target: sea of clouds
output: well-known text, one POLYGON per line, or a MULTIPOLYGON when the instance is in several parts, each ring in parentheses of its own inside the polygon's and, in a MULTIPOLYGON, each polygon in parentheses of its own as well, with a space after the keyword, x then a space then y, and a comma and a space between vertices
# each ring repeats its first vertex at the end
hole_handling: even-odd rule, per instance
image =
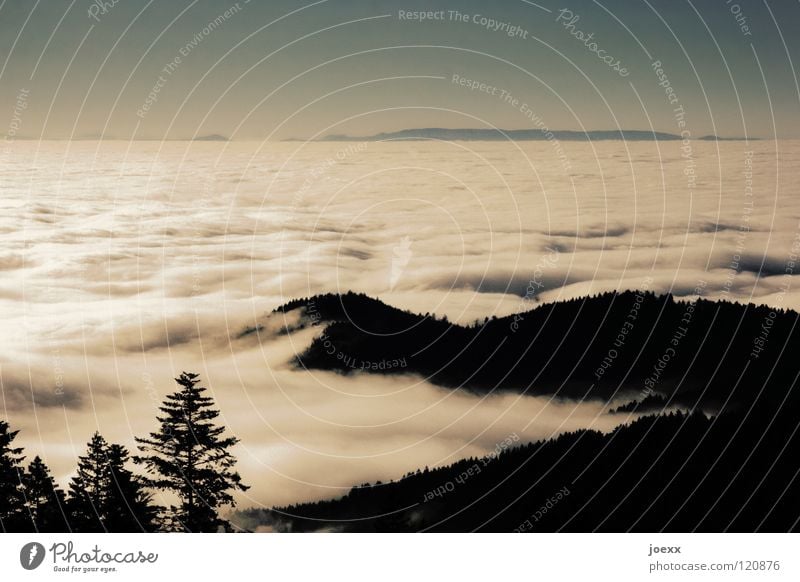
POLYGON ((528 441, 587 426, 608 430, 626 418, 607 414, 608 404, 494 394, 484 398, 436 387, 416 376, 340 375, 294 369, 289 363, 320 328, 281 337, 268 333, 238 337, 243 329, 270 321, 266 314, 286 300, 331 291, 360 290, 398 307, 439 314, 462 323, 528 309, 540 303, 645 285, 651 290, 692 298, 701 281, 706 296, 800 309, 800 287, 788 265, 800 245, 800 141, 692 142, 688 157, 680 142, 535 142, 252 143, 166 142, 18 142, 5 153, 0 198, 0 277, 2 416, 22 430, 19 439, 30 457, 40 453, 63 484, 93 431, 134 448, 133 437, 154 429, 158 403, 175 387, 171 379, 183 370, 199 373, 217 401, 225 424, 238 438, 239 470, 252 489, 239 497, 242 505, 269 505, 341 495, 352 484, 400 477, 405 472, 488 452, 512 433, 528 441))

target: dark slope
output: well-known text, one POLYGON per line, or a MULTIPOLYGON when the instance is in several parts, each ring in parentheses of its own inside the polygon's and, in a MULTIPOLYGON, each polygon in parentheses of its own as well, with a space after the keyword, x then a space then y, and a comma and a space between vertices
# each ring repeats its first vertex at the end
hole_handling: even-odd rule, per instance
POLYGON ((360 294, 328 295, 294 301, 275 310, 283 313, 302 308, 304 325, 319 325, 321 333, 297 362, 305 367, 351 373, 363 362, 404 361, 403 367, 388 367, 380 373, 417 373, 444 387, 462 387, 481 394, 495 390, 510 390, 532 394, 554 394, 568 398, 608 398, 619 394, 642 400, 653 394, 664 396, 668 403, 686 406, 701 405, 706 411, 748 405, 757 397, 780 402, 800 374, 800 332, 795 311, 774 311, 767 307, 701 300, 691 303, 649 293, 623 292, 544 305, 523 314, 495 319, 466 328, 429 316, 410 314, 360 294))
POLYGON ((281 531, 341 530, 346 531, 579 531, 675 531, 797 531, 800 506, 797 502, 800 491, 797 422, 797 407, 783 408, 758 404, 749 411, 708 418, 699 413, 644 417, 605 436, 592 430, 565 434, 551 441, 534 443, 504 452, 495 458, 465 460, 444 468, 416 472, 397 482, 356 487, 340 500, 297 505, 268 512, 254 510, 242 514, 252 521, 268 522, 281 531))

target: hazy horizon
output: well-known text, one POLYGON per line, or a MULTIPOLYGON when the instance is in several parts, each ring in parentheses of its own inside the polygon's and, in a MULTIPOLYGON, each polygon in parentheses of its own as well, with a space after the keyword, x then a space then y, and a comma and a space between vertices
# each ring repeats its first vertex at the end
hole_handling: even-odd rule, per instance
POLYGON ((634 128, 679 133, 675 110, 682 106, 692 135, 800 138, 800 123, 794 114, 800 89, 792 64, 800 58, 798 41, 782 29, 800 10, 795 4, 762 5, 754 1, 714 6, 657 1, 638 4, 576 0, 569 7, 509 0, 488 6, 473 0, 466 2, 319 1, 300 4, 288 0, 266 4, 242 1, 222 5, 195 0, 159 4, 136 0, 113 3, 54 1, 44 5, 8 0, 0 9, 0 106, 18 134, 38 139, 110 135, 120 139, 160 139, 219 133, 235 139, 288 139, 328 133, 368 135, 411 127, 477 127, 536 128, 533 115, 551 129, 568 130, 634 128))
MULTIPOLYGON (((452 130, 474 130, 479 128, 465 127, 409 127, 390 132, 381 132, 365 135, 337 134, 326 134, 312 138, 306 137, 290 137, 272 140, 255 138, 233 138, 220 134, 204 134, 196 137, 154 138, 139 137, 134 139, 111 136, 107 137, 51 137, 44 139, 26 136, 17 136, 7 141, 74 141, 78 142, 93 141, 97 142, 118 141, 139 141, 162 142, 178 141, 183 142, 201 141, 240 142, 260 142, 277 143, 284 142, 325 141, 329 142, 344 141, 352 141, 352 139, 369 138, 383 134, 388 134, 411 130, 443 129, 452 130), (342 135, 351 139, 345 140, 331 139, 342 135), (207 140, 208 137, 218 137, 223 139, 207 140)), ((770 138, 765 138, 758 136, 726 136, 713 134, 723 141, 798 141, 800 137, 770 138)), ((586 135, 596 132, 619 131, 649 131, 635 128, 623 129, 595 129, 585 130, 586 135)), ((530 128, 519 127, 517 128, 480 128, 482 129, 496 129, 502 132, 529 131, 530 128)), ((690 141, 707 141, 703 138, 712 137, 712 134, 693 136, 690 141)), ((573 131, 577 130, 553 128, 552 132, 573 131)), ((632 141, 623 139, 606 139, 603 141, 632 141)), ((467 141, 498 141, 490 140, 471 139, 467 141)), ((426 141, 422 139, 413 139, 408 141, 426 141)), ((541 140, 522 140, 524 141, 545 141, 541 140)), ((671 133, 666 131, 654 133, 671 133)))

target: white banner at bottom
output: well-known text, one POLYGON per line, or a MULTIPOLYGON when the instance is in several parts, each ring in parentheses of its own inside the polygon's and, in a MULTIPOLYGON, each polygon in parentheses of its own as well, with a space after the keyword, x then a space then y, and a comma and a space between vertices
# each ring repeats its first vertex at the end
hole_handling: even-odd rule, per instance
POLYGON ((410 581, 535 580, 585 579, 596 581, 744 580, 763 581, 800 580, 800 536, 791 534, 180 534, 0 534, 0 570, 3 580, 95 580, 122 581, 163 580, 172 575, 183 582, 257 576, 264 579, 358 582, 410 581))

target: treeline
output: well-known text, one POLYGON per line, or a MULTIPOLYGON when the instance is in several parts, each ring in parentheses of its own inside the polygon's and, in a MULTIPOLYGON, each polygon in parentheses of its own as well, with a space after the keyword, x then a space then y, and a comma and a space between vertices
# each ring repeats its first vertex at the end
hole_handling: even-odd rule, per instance
POLYGON ((223 437, 225 428, 214 423, 219 414, 196 374, 183 373, 176 380, 180 389, 168 396, 160 407, 158 430, 143 438, 136 438, 138 454, 132 456, 125 446, 108 442, 97 432, 90 439, 85 454, 79 457, 76 471, 65 492, 57 485, 45 463, 37 456, 25 466, 24 449, 13 445, 18 433, 4 421, 0 421, 0 528, 5 532, 140 532, 167 531, 198 532, 230 531, 231 525, 218 514, 221 508, 234 505, 232 491, 248 489, 233 468, 236 462, 229 449, 239 441, 235 437, 223 437), (175 505, 159 506, 154 501, 154 491, 164 491, 179 502, 175 505), (132 463, 143 467, 145 475, 135 474, 129 467, 132 463))
POLYGON ((682 412, 645 416, 605 434, 592 430, 580 430, 508 450, 495 457, 465 459, 449 466, 413 472, 399 481, 354 487, 346 496, 336 500, 294 505, 267 512, 255 510, 239 512, 252 528, 258 522, 279 531, 432 532, 594 532, 692 532, 783 532, 800 530, 800 472, 798 406, 774 406, 760 400, 744 410, 714 416, 682 412))
MULTIPOLYGON (((322 295, 289 303, 275 311, 284 313, 301 308, 307 326, 309 321, 325 329, 296 360, 299 367, 331 370, 346 374, 354 372, 348 362, 403 360, 408 365, 398 369, 368 370, 386 374, 417 373, 440 386, 465 389, 482 394, 503 390, 535 395, 556 395, 563 398, 607 400, 630 394, 639 400, 658 395, 670 406, 697 407, 714 412, 725 404, 746 405, 763 390, 767 397, 782 398, 800 372, 800 360, 793 355, 800 350, 798 312, 722 301, 678 301, 670 294, 660 296, 648 291, 624 291, 546 304, 527 312, 499 318, 486 319, 479 325, 461 326, 424 315, 402 311, 361 294, 322 295)), ((637 410, 652 409, 656 400, 650 399, 637 410)))

